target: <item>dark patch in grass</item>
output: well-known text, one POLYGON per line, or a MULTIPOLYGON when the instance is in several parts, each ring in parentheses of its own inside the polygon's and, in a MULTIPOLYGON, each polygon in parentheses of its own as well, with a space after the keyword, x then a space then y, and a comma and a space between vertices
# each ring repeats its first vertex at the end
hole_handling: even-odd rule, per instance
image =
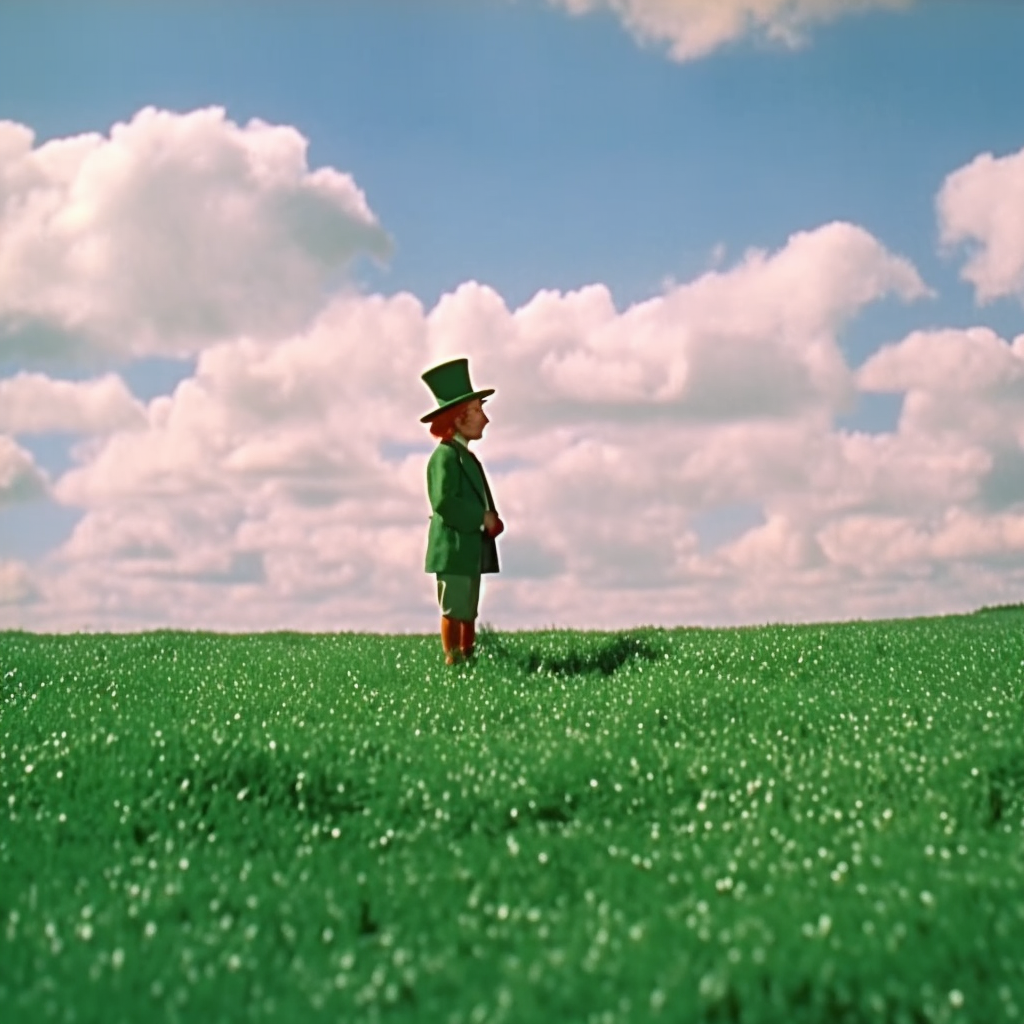
POLYGON ((572 820, 572 816, 567 812, 563 806, 557 805, 545 805, 537 808, 532 816, 539 821, 549 822, 566 823, 572 820))
POLYGON ((483 627, 478 634, 479 646, 483 651, 491 653, 501 660, 511 663, 527 674, 545 670, 555 675, 568 676, 583 676, 595 674, 610 676, 631 659, 641 659, 649 662, 662 661, 664 650, 654 645, 644 636, 616 635, 608 639, 594 640, 589 648, 575 649, 564 653, 560 652, 546 653, 535 649, 521 653, 510 651, 495 633, 483 627))
POLYGON ((399 986, 398 1005, 404 1005, 417 1006, 417 1000, 415 992, 408 983, 402 981, 399 986))
POLYGON ((989 774, 988 793, 988 806, 989 812, 988 825, 994 826, 1012 811, 1016 812, 1019 804, 1024 803, 1024 763, 1020 760, 1013 760, 1000 765, 989 774))
POLYGON ((367 901, 364 899, 360 901, 360 915, 358 929, 358 935, 363 938, 371 936, 375 934, 379 931, 379 925, 374 919, 367 901))
MULTIPOLYGON (((362 814, 370 797, 365 779, 334 774, 328 768, 318 769, 296 757, 254 750, 233 759, 230 770, 222 774, 204 776, 187 763, 178 771, 160 765, 163 778, 189 778, 190 792, 179 797, 182 812, 192 819, 206 822, 211 831, 219 831, 227 825, 237 826, 254 837, 254 846, 259 846, 257 829, 250 829, 250 820, 283 809, 308 822, 335 820, 342 816, 362 814), (339 782, 344 788, 339 793, 339 782)), ((141 847, 160 840, 166 833, 166 815, 162 802, 154 803, 151 798, 144 798, 133 815, 129 834, 133 843, 141 847)), ((154 782, 155 790, 163 789, 162 784, 154 782)))
MULTIPOLYGON (((510 812, 506 814, 503 820, 504 824, 498 831, 511 831, 527 823, 540 824, 543 830, 546 825, 553 825, 557 828, 565 825, 574 820, 574 815, 567 809, 567 805, 553 804, 546 804, 532 808, 528 806, 517 808, 517 813, 514 817, 510 812)), ((493 834, 495 830, 489 828, 487 831, 493 834)))
POLYGON ((731 983, 721 998, 710 1006, 706 1013, 706 1019, 717 1024, 740 1024, 742 1017, 742 1004, 731 983))

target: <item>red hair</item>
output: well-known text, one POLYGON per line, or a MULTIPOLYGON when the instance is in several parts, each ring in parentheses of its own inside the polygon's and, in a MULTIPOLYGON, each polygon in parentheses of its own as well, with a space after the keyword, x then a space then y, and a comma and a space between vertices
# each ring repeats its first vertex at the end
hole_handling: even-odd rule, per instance
POLYGON ((463 402, 444 411, 429 421, 429 430, 432 435, 442 440, 450 440, 456 432, 455 422, 463 416, 469 403, 463 402))

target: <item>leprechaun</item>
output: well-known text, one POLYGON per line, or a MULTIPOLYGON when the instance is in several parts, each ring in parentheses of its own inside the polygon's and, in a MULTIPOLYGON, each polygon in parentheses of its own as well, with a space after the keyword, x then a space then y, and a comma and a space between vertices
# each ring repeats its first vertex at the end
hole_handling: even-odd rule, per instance
POLYGON ((441 612, 441 636, 446 664, 453 665, 474 655, 475 623, 478 612, 481 574, 500 572, 495 539, 503 530, 481 463, 468 447, 472 441, 480 439, 489 421, 481 406, 494 389, 474 390, 470 382, 467 357, 442 363, 421 375, 439 406, 420 419, 440 441, 427 464, 427 491, 433 513, 430 522, 424 571, 436 574, 438 600, 441 612))

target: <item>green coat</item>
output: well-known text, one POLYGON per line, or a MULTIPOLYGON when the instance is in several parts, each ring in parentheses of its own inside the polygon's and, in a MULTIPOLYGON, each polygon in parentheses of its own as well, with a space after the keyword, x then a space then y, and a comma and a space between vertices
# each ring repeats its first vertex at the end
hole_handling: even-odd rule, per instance
POLYGON ((440 442, 427 463, 427 491, 433 514, 430 518, 425 566, 426 573, 447 573, 465 575, 499 572, 496 543, 483 529, 484 513, 486 509, 495 510, 493 499, 480 462, 466 447, 454 440, 440 442))

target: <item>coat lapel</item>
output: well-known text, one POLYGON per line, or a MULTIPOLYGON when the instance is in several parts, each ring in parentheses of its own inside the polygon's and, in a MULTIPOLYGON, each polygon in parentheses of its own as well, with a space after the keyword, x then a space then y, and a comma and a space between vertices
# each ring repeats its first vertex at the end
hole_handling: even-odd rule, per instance
MULTIPOLYGON (((486 500, 481 494, 462 460, 462 450, 463 446, 454 441, 441 441, 455 450, 462 471, 473 490, 484 504, 485 508, 496 512, 491 494, 482 465, 478 459, 465 447, 465 451, 476 464, 487 495, 486 500)), ((500 571, 496 541, 497 540, 484 530, 481 536, 481 554, 480 573, 495 573, 500 571)))
POLYGON ((470 485, 484 503, 487 510, 494 510, 493 498, 480 460, 466 447, 454 441, 443 441, 443 443, 454 449, 459 459, 460 466, 470 485), (469 456, 477 466, 486 494, 486 500, 474 482, 471 475, 467 470, 462 460, 463 453, 469 456))

